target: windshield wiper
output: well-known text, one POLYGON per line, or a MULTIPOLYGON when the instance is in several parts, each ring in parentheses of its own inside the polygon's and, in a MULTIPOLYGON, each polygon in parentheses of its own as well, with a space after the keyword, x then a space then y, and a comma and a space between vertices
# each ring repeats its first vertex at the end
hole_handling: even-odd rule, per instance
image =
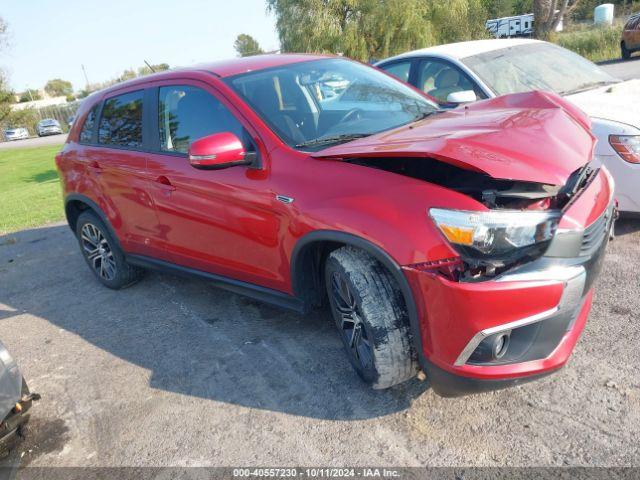
POLYGON ((330 144, 335 143, 347 142, 353 140, 360 138, 366 137, 372 135, 369 133, 354 133, 350 134, 344 134, 326 137, 318 138, 294 145, 299 148, 330 144))
POLYGON ((562 96, 570 95, 579 93, 590 90, 595 88, 612 84, 619 83, 618 81, 614 80, 605 80, 607 81, 602 81, 591 83, 586 83, 579 86, 573 89, 565 91, 561 91, 559 94, 562 96))

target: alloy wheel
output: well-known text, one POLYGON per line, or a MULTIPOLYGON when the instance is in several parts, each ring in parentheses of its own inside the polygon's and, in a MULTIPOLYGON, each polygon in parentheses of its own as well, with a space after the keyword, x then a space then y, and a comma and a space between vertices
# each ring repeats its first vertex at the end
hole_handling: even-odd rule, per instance
POLYGON ((81 230, 81 245, 84 254, 97 275, 105 280, 110 281, 116 277, 116 264, 113 252, 106 238, 99 228, 91 223, 86 223, 81 230))
POLYGON ((338 272, 333 272, 331 276, 331 292, 338 315, 337 325, 353 358, 365 369, 369 369, 373 367, 373 354, 372 345, 356 301, 356 299, 344 275, 338 272))

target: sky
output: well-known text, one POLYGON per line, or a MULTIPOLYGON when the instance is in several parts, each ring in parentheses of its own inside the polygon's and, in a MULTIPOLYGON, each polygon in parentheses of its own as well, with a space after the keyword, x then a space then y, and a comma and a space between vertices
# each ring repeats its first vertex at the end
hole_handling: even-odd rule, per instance
POLYGON ((116 77, 128 68, 143 67, 145 59, 152 64, 167 63, 172 67, 183 66, 237 56, 232 44, 239 33, 247 33, 257 39, 264 51, 279 49, 274 17, 266 12, 266 0, 19 0, 1 2, 0 15, 9 25, 9 45, 0 54, 0 67, 7 73, 10 85, 18 92, 27 88, 42 88, 49 79, 60 78, 71 81, 75 90, 83 89, 86 83, 81 64, 85 67, 89 81, 95 83, 116 77))

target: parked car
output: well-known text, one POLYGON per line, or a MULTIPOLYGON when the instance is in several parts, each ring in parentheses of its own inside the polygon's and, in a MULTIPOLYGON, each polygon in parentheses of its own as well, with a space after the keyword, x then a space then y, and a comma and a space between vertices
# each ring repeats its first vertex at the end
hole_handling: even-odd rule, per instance
POLYGON ((19 127, 15 128, 8 128, 4 130, 5 137, 7 141, 11 141, 29 138, 29 134, 27 129, 23 127, 19 127))
POLYGON ((23 437, 25 433, 24 429, 29 420, 29 411, 33 402, 40 399, 40 395, 31 393, 16 363, 2 342, 0 342, 0 457, 12 448, 15 441, 23 437))
POLYGON ((622 34, 621 45, 621 54, 623 59, 629 59, 634 52, 640 50, 640 12, 631 16, 627 23, 626 23, 622 34))
POLYGON ((640 79, 622 82, 612 77, 599 67, 573 52, 549 43, 525 39, 486 40, 449 44, 410 52, 379 62, 377 66, 424 91, 442 102, 461 103, 512 93, 536 90, 552 91, 565 97, 592 117, 592 131, 598 140, 595 151, 598 160, 604 163, 616 181, 616 194, 623 212, 640 213, 640 91, 640 79))
POLYGON ((77 119, 56 162, 62 180, 66 216, 88 266, 103 285, 115 289, 130 286, 149 268, 203 278, 230 290, 302 312, 328 304, 351 364, 364 381, 376 388, 386 388, 413 377, 421 367, 439 394, 455 395, 507 386, 554 372, 565 364, 585 324, 614 216, 613 184, 606 169, 591 167, 593 141, 588 117, 556 94, 538 92, 510 95, 446 112, 411 87, 374 68, 342 58, 292 54, 247 57, 139 78, 93 94, 81 105, 77 119), (342 93, 324 98, 323 81, 343 84, 342 93), (340 99, 358 107, 341 108, 340 99))
POLYGON ((37 132, 40 137, 48 135, 54 135, 63 133, 60 123, 54 119, 44 119, 37 123, 37 132))

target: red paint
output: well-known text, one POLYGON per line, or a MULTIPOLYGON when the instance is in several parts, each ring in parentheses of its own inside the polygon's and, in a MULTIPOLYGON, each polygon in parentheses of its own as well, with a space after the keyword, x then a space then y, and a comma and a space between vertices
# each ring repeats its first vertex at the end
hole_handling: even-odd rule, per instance
POLYGON ((589 122, 572 110, 571 115, 578 117, 578 121, 569 115, 560 102, 561 98, 550 93, 530 92, 486 100, 430 117, 420 122, 323 150, 313 155, 319 158, 342 158, 388 156, 390 151, 400 155, 415 157, 430 157, 461 167, 483 172, 496 178, 532 181, 556 185, 563 185, 571 173, 586 163, 584 159, 590 159, 595 140, 586 126, 589 122), (544 142, 539 141, 541 136, 545 138, 544 142))
POLYGON ((195 140, 189 147, 189 156, 190 164, 197 168, 213 168, 226 166, 245 161, 245 153, 244 148, 239 138, 235 135, 229 132, 223 132, 210 135, 200 139, 195 140))
MULTIPOLYGON (((443 239, 426 213, 430 207, 483 211, 486 207, 469 197, 434 184, 340 161, 345 157, 392 155, 427 156, 497 177, 562 185, 570 174, 590 160, 594 141, 585 116, 555 95, 539 93, 519 94, 480 102, 437 115, 413 124, 310 154, 294 150, 282 142, 249 107, 217 77, 321 58, 303 55, 267 55, 234 60, 186 70, 161 73, 119 85, 93 95, 81 107, 64 148, 56 158, 65 194, 82 194, 95 202, 103 211, 127 253, 137 253, 293 294, 290 264, 294 246, 306 234, 320 229, 351 233, 381 247, 398 265, 408 266, 458 257, 456 253, 443 239), (176 84, 197 86, 208 91, 226 105, 252 136, 263 164, 256 170, 243 165, 219 170, 195 169, 186 156, 130 151, 78 144, 79 131, 90 108, 105 97, 142 88, 176 84), (288 205, 276 200, 276 194, 296 199, 288 205)), ((479 330, 547 310, 557 304, 562 293, 561 282, 498 282, 460 283, 428 270, 403 268, 417 302, 425 356, 440 368, 460 375, 479 378, 507 378, 559 368, 566 361, 584 325, 591 301, 590 292, 577 322, 550 357, 544 360, 497 367, 453 367, 453 363, 470 338, 479 330)), ((610 177, 603 172, 572 205, 562 219, 561 228, 578 229, 588 225, 603 212, 611 195, 610 177)), ((230 134, 217 134, 192 143, 191 155, 217 155, 226 162, 241 159, 237 139, 230 134)))

